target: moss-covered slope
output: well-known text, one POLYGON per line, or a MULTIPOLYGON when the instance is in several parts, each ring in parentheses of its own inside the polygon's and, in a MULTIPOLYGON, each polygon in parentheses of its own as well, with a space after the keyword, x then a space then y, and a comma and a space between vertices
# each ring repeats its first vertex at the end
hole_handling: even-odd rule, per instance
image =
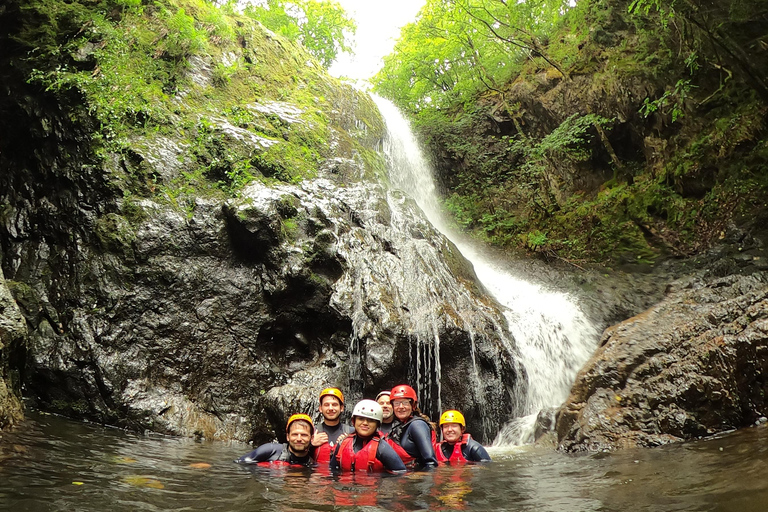
MULTIPOLYGON (((732 233, 741 240, 745 231, 759 235, 768 215, 766 208, 768 146, 765 121, 768 103, 764 78, 768 69, 766 2, 717 1, 705 3, 694 1, 672 4, 644 2, 630 14, 630 3, 622 0, 589 0, 580 2, 562 18, 558 31, 545 39, 548 58, 561 64, 566 76, 534 53, 515 65, 521 70, 502 87, 479 94, 473 102, 438 111, 424 109, 416 115, 418 129, 432 153, 446 194, 446 205, 460 225, 497 244, 573 261, 651 262, 664 255, 683 256, 697 254, 732 233)), ((750 241, 738 244, 747 249, 750 241)))
POLYGON ((88 1, 34 0, 29 2, 11 1, 2 11, 2 23, 8 34, 2 45, 10 50, 3 58, 5 96, 1 104, 7 118, 16 118, 15 126, 7 125, 2 128, 4 167, 34 152, 35 139, 55 137, 60 145, 79 131, 73 150, 93 165, 111 161, 105 182, 129 197, 163 195, 172 203, 182 203, 185 192, 208 190, 213 194, 233 194, 252 178, 293 182, 315 176, 332 148, 340 147, 362 162, 375 160, 369 155, 382 127, 377 112, 366 98, 336 83, 304 50, 263 28, 257 21, 226 8, 220 9, 203 0, 110 0, 88 1), (61 110, 54 120, 50 117, 53 109, 61 110))

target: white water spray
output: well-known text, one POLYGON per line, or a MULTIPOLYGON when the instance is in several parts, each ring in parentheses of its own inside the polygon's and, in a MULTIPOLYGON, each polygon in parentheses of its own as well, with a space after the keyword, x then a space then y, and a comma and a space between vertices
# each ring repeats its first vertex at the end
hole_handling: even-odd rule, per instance
POLYGON ((473 265, 478 278, 502 307, 528 379, 526 396, 523 402, 523 416, 513 419, 501 431, 493 443, 497 445, 532 443, 535 420, 539 411, 561 405, 566 398, 578 370, 587 360, 595 348, 598 333, 571 297, 562 293, 547 291, 541 287, 518 278, 484 258, 476 248, 452 230, 442 213, 430 166, 423 155, 408 122, 390 101, 374 96, 375 101, 387 125, 387 136, 383 147, 390 167, 390 179, 393 187, 401 189, 415 200, 434 227, 450 239, 473 265))

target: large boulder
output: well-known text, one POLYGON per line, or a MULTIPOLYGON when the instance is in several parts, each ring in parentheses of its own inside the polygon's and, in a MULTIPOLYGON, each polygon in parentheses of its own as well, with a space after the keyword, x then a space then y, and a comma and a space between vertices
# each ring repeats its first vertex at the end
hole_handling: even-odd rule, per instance
POLYGON ((672 285, 667 297, 656 306, 605 331, 600 348, 579 374, 568 399, 558 413, 556 428, 560 448, 569 451, 613 449, 640 446, 655 446, 677 441, 692 439, 763 422, 768 412, 768 274, 761 272, 745 276, 734 275, 705 281, 691 278, 672 285))

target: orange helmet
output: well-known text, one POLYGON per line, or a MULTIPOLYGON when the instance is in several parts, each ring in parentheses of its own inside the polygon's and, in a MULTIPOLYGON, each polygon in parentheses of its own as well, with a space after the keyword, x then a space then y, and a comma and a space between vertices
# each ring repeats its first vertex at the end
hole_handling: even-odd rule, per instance
POLYGON ((336 388, 326 388, 321 391, 319 398, 321 403, 324 396, 333 396, 337 398, 343 406, 344 402, 344 398, 343 394, 340 389, 336 388))
POLYGON ((301 413, 297 413, 290 416, 286 425, 286 434, 288 434, 290 429, 291 424, 295 421, 299 421, 299 420, 303 421, 308 422, 310 426, 311 434, 312 436, 314 433, 314 427, 313 422, 310 416, 301 413))
POLYGON ((405 398, 413 400, 414 405, 417 401, 417 396, 415 390, 411 387, 407 385, 399 385, 392 388, 390 396, 391 401, 401 398, 405 398))
POLYGON ((463 414, 456 410, 448 410, 443 413, 440 418, 439 423, 440 427, 444 424, 451 423, 455 423, 459 424, 463 427, 466 427, 466 423, 463 414))

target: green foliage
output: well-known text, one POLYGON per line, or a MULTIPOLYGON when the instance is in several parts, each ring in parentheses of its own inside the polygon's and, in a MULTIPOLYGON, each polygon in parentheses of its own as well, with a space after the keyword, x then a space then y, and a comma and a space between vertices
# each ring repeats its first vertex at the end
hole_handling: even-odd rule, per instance
MULTIPOLYGON (((318 166, 328 154, 332 130, 339 129, 330 106, 356 109, 362 102, 358 93, 341 89, 317 66, 306 66, 310 54, 263 29, 256 21, 235 11, 232 2, 219 8, 205 0, 88 0, 17 0, 29 22, 11 36, 23 50, 13 66, 26 73, 27 81, 58 100, 74 121, 87 123, 91 148, 106 161, 124 163, 107 166, 114 175, 109 180, 126 190, 132 199, 123 203, 130 210, 137 197, 156 194, 191 215, 195 193, 236 195, 251 180, 296 182, 316 174, 318 166), (182 149, 189 148, 182 167, 174 166, 173 175, 156 173, 147 156, 170 143, 182 149), (291 111, 289 119, 253 108, 253 104, 291 111), (266 140, 266 144, 253 146, 251 140, 266 140), (226 121, 243 131, 233 133, 226 121)), ((339 6, 328 2, 302 2, 311 16, 305 29, 321 35, 324 23, 346 31, 345 24, 328 14, 339 6)), ((370 134, 350 134, 345 142, 350 152, 364 143, 371 147, 381 131, 372 124, 377 118, 365 121, 370 134)), ((364 161, 374 163, 377 159, 369 155, 364 161)))
POLYGON ((266 0, 259 4, 249 4, 243 12, 258 20, 271 30, 293 41, 298 41, 328 69, 340 52, 351 52, 351 39, 356 30, 356 23, 346 13, 336 0, 266 0))
POLYGON ((409 111, 415 111, 427 108, 444 108, 450 105, 470 101, 477 93, 487 90, 496 90, 519 69, 521 58, 539 58, 561 71, 561 67, 547 52, 541 38, 559 22, 563 12, 569 10, 569 4, 560 0, 538 0, 530 2, 509 2, 502 0, 428 0, 419 15, 417 22, 405 26, 392 54, 384 58, 384 66, 373 80, 375 90, 409 111))
POLYGON ((690 80, 681 80, 677 82, 672 90, 668 90, 658 99, 651 101, 646 97, 640 109, 641 115, 646 118, 658 111, 664 113, 670 112, 673 122, 676 122, 684 116, 686 100, 689 98, 691 89, 695 87, 691 85, 690 80))
POLYGON ((592 137, 590 129, 597 125, 603 126, 608 125, 611 121, 595 114, 582 115, 573 114, 564 121, 555 129, 537 142, 525 137, 514 138, 511 142, 511 148, 522 155, 525 161, 522 167, 533 174, 539 174, 548 165, 556 159, 564 159, 576 162, 586 160, 592 155, 589 147, 592 137))
POLYGON ((582 0, 572 8, 553 2, 503 2, 491 0, 428 0, 417 21, 404 29, 395 49, 376 79, 376 90, 414 115, 414 127, 436 156, 442 184, 447 190, 444 206, 458 226, 494 243, 572 259, 652 262, 660 254, 687 255, 710 244, 729 217, 758 204, 765 209, 766 180, 757 179, 766 168, 759 156, 767 153, 764 133, 768 96, 765 77, 768 60, 758 44, 768 32, 763 14, 768 8, 768 1, 637 0, 627 3, 610 0, 582 0), (551 118, 566 119, 557 126, 551 118))

